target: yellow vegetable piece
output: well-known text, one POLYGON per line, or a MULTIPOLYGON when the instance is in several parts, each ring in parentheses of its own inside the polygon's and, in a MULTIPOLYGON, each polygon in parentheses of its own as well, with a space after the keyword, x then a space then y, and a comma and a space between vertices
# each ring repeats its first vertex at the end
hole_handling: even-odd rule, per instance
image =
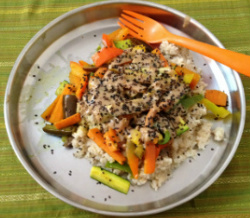
POLYGON ((141 136, 141 132, 137 131, 139 130, 133 129, 131 132, 131 141, 138 146, 141 144, 140 141, 141 136))
POLYGON ((194 74, 185 74, 183 78, 183 81, 188 84, 190 84, 194 77, 194 74))
POLYGON ((146 49, 144 45, 136 45, 135 47, 134 45, 132 52, 137 52, 135 51, 139 52, 143 52, 141 51, 146 52, 146 49))
POLYGON ((215 116, 219 118, 223 118, 227 117, 230 113, 228 110, 223 107, 219 107, 207 99, 205 98, 204 98, 200 101, 200 103, 204 104, 206 108, 212 112, 215 116))

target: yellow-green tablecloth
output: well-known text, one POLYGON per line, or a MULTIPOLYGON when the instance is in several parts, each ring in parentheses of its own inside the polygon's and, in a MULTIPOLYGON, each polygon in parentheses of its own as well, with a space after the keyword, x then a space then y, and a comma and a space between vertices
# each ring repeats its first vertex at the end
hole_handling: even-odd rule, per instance
MULTIPOLYGON (((97 1, 91 0, 0 0, 0 102, 1 106, 0 113, 0 218, 23 217, 39 217, 43 218, 56 217, 64 218, 69 217, 104 217, 104 216, 81 210, 73 207, 59 200, 38 185, 26 171, 16 157, 9 142, 5 129, 3 109, 5 88, 12 67, 18 55, 29 40, 43 27, 52 20, 62 14, 80 6, 97 1)), ((241 142, 235 156, 230 164, 222 175, 214 184, 201 194, 194 199, 176 208, 150 217, 188 217, 211 218, 249 218, 250 216, 250 78, 241 76, 245 91, 246 97, 246 108, 247 112, 246 123, 241 142)), ((154 2, 160 3, 171 7, 181 11, 196 19, 210 30, 224 45, 228 49, 243 53, 250 55, 250 0, 159 0, 154 2)))

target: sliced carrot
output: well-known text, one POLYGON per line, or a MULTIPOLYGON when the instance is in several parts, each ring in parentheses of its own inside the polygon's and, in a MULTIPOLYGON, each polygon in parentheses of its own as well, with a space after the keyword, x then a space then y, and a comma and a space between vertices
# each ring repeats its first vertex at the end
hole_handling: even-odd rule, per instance
POLYGON ((155 55, 159 56, 160 60, 162 60, 164 64, 164 67, 170 66, 169 65, 167 60, 158 48, 157 48, 155 49, 150 53, 157 54, 155 55))
POLYGON ((111 137, 111 140, 119 144, 120 142, 121 144, 121 141, 116 131, 117 130, 115 130, 111 128, 110 127, 108 132, 110 139, 111 137))
POLYGON ((136 145, 131 142, 129 142, 128 144, 127 142, 126 149, 126 156, 127 154, 128 163, 132 172, 134 178, 136 179, 138 178, 139 170, 139 159, 135 154, 136 145))
POLYGON ((170 64, 175 67, 175 70, 178 75, 192 74, 194 75, 192 80, 190 84, 189 85, 191 89, 195 89, 196 86, 200 79, 200 74, 194 72, 190 70, 189 70, 186 68, 181 67, 174 64, 170 64))
POLYGON ((205 98, 209 100, 215 104, 219 106, 226 106, 227 104, 227 94, 221 91, 217 90, 206 90, 205 94, 205 98))
POLYGON ((99 51, 95 53, 92 57, 92 59, 96 67, 99 67, 105 63, 106 63, 119 55, 123 53, 123 50, 118 48, 112 47, 104 47, 99 51))
POLYGON ((100 67, 95 71, 94 76, 101 78, 103 78, 105 73, 108 69, 107 67, 100 67))
POLYGON ((77 76, 75 76, 72 72, 72 70, 69 75, 69 78, 70 84, 74 85, 76 88, 77 89, 79 89, 81 84, 81 78, 77 76))
POLYGON ((87 63, 83 61, 79 61, 81 62, 81 64, 71 61, 70 63, 71 71, 69 77, 71 85, 72 84, 77 88, 76 95, 76 97, 80 100, 87 87, 88 81, 88 76, 87 78, 88 73, 84 70, 83 71, 82 65, 86 65, 87 63))
POLYGON ((80 113, 77 113, 71 116, 66 118, 54 123, 54 126, 58 129, 60 129, 71 126, 75 124, 80 122, 81 120, 81 118, 80 113))
POLYGON ((150 174, 154 173, 155 169, 156 155, 156 147, 154 143, 152 142, 147 142, 146 145, 144 164, 144 173, 146 174, 150 174))
POLYGON ((111 128, 109 128, 109 132, 108 130, 104 135, 104 137, 106 144, 107 145, 108 145, 110 150, 114 151, 118 151, 119 150, 119 146, 121 141, 115 130, 111 128))
POLYGON ((117 151, 111 151, 107 145, 106 146, 105 141, 103 135, 98 128, 94 128, 89 130, 87 136, 91 139, 101 148, 107 153, 114 159, 121 164, 124 164, 126 160, 126 158, 121 152, 117 151))
POLYGON ((87 87, 88 83, 88 78, 87 76, 83 76, 80 81, 80 87, 77 89, 76 94, 77 99, 81 100, 84 93, 87 87))
POLYGON ((50 105, 42 114, 41 116, 43 119, 48 121, 57 103, 60 97, 60 95, 57 96, 57 97, 50 105))
POLYGON ((48 121, 52 123, 58 122, 59 121, 63 119, 64 118, 63 103, 63 96, 65 95, 69 95, 74 93, 75 91, 75 87, 73 85, 69 84, 67 84, 64 88, 62 93, 63 94, 59 95, 59 98, 55 107, 48 121))

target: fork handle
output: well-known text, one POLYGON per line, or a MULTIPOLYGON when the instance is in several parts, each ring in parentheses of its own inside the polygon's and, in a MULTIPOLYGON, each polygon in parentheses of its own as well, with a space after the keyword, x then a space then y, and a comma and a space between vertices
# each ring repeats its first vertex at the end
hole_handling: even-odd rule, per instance
POLYGON ((201 42, 188 38, 183 37, 181 36, 173 35, 167 37, 168 42, 170 42, 181 46, 189 49, 196 52, 211 58, 235 70, 240 73, 250 77, 250 56, 243 54, 235 52, 221 48, 208 44, 201 42))

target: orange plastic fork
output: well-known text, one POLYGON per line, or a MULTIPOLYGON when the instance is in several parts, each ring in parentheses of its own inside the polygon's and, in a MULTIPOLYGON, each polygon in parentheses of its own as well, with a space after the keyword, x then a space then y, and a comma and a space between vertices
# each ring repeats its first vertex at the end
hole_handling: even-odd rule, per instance
POLYGON ((187 48, 201 54, 211 58, 225 65, 226 65, 240 73, 250 77, 250 56, 243 54, 224 49, 211 45, 188 38, 187 38, 170 33, 165 27, 156 21, 150 18, 134 12, 126 10, 123 10, 123 13, 119 19, 122 22, 117 22, 121 27, 125 27, 129 28, 130 34, 135 37, 149 43, 158 43, 166 40, 171 43, 187 48))

